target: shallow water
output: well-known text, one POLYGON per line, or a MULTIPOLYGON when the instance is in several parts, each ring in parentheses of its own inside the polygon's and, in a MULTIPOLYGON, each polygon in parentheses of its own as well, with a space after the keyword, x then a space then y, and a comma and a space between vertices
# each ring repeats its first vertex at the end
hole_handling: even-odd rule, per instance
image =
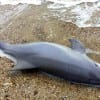
MULTIPOLYGON (((58 20, 62 20, 66 22, 71 22, 75 24, 79 27, 100 27, 100 0, 84 0, 86 1, 82 0, 0 0, 2 6, 3 5, 8 4, 13 5, 20 4, 18 3, 26 4, 41 5, 37 7, 44 6, 45 4, 45 10, 49 9, 51 13, 45 12, 47 16, 44 17, 47 17, 58 18, 58 20)), ((26 7, 22 7, 22 5, 20 5, 21 6, 20 8, 22 9, 26 7)), ((0 19, 3 19, 2 15, 0 19)), ((7 16, 8 12, 5 13, 7 16)), ((9 14, 13 13, 11 12, 9 12, 9 14)), ((13 9, 15 9, 14 7, 13 9)), ((17 12, 19 12, 18 10, 17 12)), ((8 15, 7 17, 9 17, 8 15)))
POLYGON ((21 5, 13 6, 7 5, 9 6, 0 6, 0 25, 4 24, 9 21, 13 18, 17 17, 28 5, 21 5))

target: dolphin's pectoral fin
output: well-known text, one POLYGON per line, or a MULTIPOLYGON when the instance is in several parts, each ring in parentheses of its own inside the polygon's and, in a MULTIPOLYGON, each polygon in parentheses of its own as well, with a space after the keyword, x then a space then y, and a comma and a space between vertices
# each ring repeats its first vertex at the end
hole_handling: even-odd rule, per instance
POLYGON ((78 51, 82 53, 86 53, 86 50, 84 45, 79 41, 75 39, 69 39, 69 40, 71 43, 71 48, 74 50, 78 51))
POLYGON ((28 61, 18 61, 17 64, 10 70, 13 71, 24 70, 29 69, 36 68, 36 66, 27 62, 28 61))

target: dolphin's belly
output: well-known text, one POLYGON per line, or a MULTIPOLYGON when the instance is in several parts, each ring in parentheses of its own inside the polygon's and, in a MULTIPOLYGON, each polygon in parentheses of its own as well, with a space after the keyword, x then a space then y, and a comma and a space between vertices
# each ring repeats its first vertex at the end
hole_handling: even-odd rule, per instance
POLYGON ((89 70, 82 66, 82 68, 79 63, 79 65, 75 64, 74 65, 72 61, 72 63, 70 62, 65 62, 49 58, 41 57, 36 57, 34 61, 36 61, 33 63, 37 64, 35 65, 39 67, 38 68, 42 71, 56 76, 69 80, 74 81, 76 78, 76 80, 80 80, 84 78, 84 79, 88 79, 89 74, 89 70))

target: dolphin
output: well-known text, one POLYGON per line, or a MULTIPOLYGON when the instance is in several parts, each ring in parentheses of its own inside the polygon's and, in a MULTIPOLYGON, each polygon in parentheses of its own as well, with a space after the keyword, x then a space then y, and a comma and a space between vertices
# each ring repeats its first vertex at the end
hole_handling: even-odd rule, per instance
POLYGON ((100 64, 88 57, 87 55, 85 46, 80 41, 73 38, 71 39, 69 39, 71 46, 70 47, 66 47, 66 46, 50 42, 36 42, 32 43, 16 44, 9 44, 4 42, 0 42, 0 56, 2 57, 6 57, 11 60, 14 61, 15 65, 11 70, 14 71, 19 71, 31 69, 38 69, 41 71, 45 72, 54 76, 56 76, 72 82, 79 83, 87 84, 100 87, 100 64))

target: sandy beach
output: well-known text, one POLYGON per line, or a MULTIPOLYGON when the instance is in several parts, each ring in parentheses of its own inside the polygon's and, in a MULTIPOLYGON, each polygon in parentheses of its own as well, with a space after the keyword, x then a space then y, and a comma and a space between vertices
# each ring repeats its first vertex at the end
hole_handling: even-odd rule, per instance
MULTIPOLYGON (((74 38, 78 39, 84 43, 86 47, 96 51, 100 51, 100 28, 92 27, 84 28, 80 28, 75 25, 72 23, 70 23, 59 20, 55 17, 50 17, 46 14, 47 10, 44 6, 23 5, 20 4, 15 6, 6 5, 4 6, 0 6, 0 18, 2 18, 2 20, 0 26, 0 41, 3 41, 8 42, 14 44, 19 43, 23 43, 41 41, 46 41, 53 42, 61 44, 68 46, 70 46, 70 44, 68 40, 70 38, 74 38), (11 13, 6 13, 9 12, 11 13)), ((73 84, 67 81, 62 79, 54 78, 50 77, 38 72, 20 73, 19 73, 15 75, 11 75, 9 71, 12 67, 13 66, 13 62, 5 58, 0 58, 0 100, 100 100, 100 89, 98 88, 91 87, 78 84, 73 84)), ((100 56, 94 55, 89 56, 100 63, 100 56)), ((48 12, 49 14, 49 9, 48 12)))

